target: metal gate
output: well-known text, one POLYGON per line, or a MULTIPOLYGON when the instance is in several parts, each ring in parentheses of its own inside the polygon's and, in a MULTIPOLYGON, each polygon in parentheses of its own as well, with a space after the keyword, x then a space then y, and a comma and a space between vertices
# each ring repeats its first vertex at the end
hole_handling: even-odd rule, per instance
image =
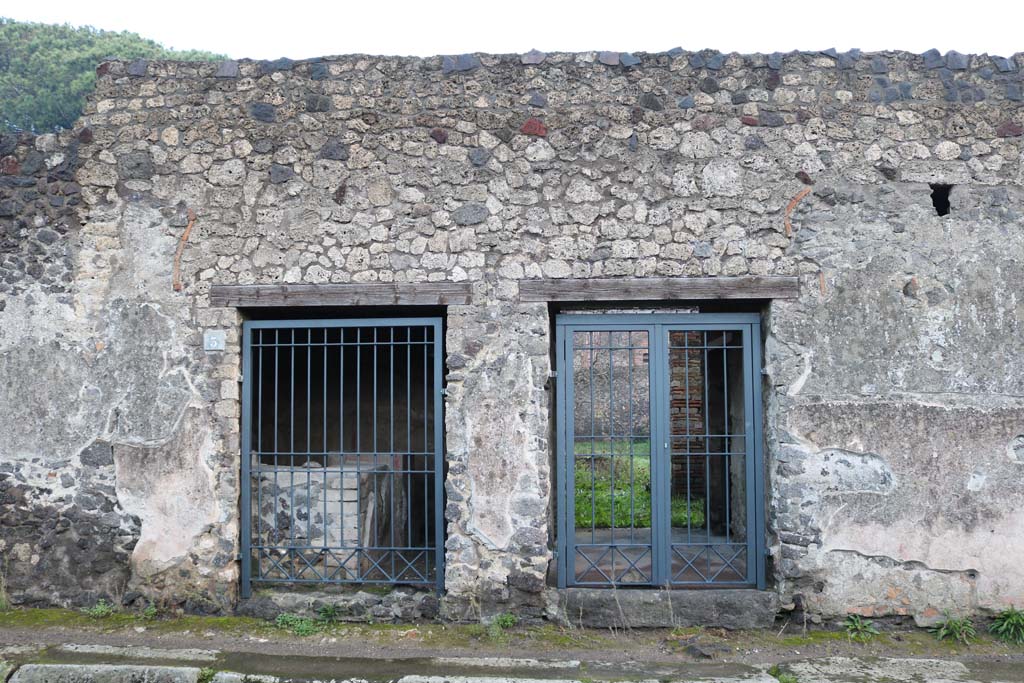
POLYGON ((435 318, 252 321, 243 326, 241 591, 248 598, 253 583, 326 584, 361 583, 430 585, 443 588, 443 498, 441 321, 435 318))
POLYGON ((558 429, 558 541, 559 586, 764 587, 763 484, 760 389, 760 324, 756 314, 561 314, 556 318, 558 429))

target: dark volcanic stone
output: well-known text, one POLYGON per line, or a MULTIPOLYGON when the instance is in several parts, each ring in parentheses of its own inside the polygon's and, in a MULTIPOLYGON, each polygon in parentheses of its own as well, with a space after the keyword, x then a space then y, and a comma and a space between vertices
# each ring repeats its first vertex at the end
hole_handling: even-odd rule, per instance
POLYGON ((677 101, 677 106, 681 109, 692 109, 695 105, 695 101, 692 95, 688 94, 680 97, 677 101))
POLYGON ((855 49, 838 55, 838 65, 840 69, 853 69, 860 58, 861 53, 859 49, 855 49))
POLYGON ((480 63, 479 59, 474 55, 470 54, 464 54, 455 56, 446 56, 442 57, 442 72, 446 74, 450 73, 470 71, 479 67, 480 63))
POLYGON ((700 81, 699 87, 701 91, 707 94, 714 94, 721 90, 718 82, 715 78, 707 77, 700 81))
POLYGON ((452 218, 457 225, 475 225, 483 222, 490 216, 490 212, 484 205, 477 203, 467 203, 455 210, 452 214, 452 218))
POLYGON ((521 63, 525 65, 536 65, 542 63, 546 57, 546 53, 533 49, 521 56, 521 63))
POLYGON ((295 172, 292 167, 275 163, 270 165, 269 174, 270 182, 276 184, 283 183, 295 176, 295 172))
POLYGON ((234 78, 239 76, 239 65, 237 61, 233 60, 226 60, 219 63, 217 70, 214 75, 215 78, 234 78))
POLYGON ((284 71, 291 70, 294 65, 294 60, 287 58, 281 58, 274 60, 264 60, 259 63, 260 69, 263 75, 271 73, 275 71, 284 71))
POLYGON ((32 150, 21 163, 21 173, 24 175, 35 175, 41 172, 45 167, 45 159, 42 153, 32 150))
POLYGON ((80 459, 83 466, 90 467, 97 467, 112 466, 114 462, 112 447, 110 443, 102 441, 95 441, 80 453, 80 459))
POLYGON ((119 176, 124 180, 147 180, 153 176, 155 172, 155 166, 151 156, 146 152, 138 151, 122 155, 117 160, 117 167, 119 176))
POLYGON ((632 54, 627 52, 628 53, 620 53, 620 62, 623 66, 628 67, 639 65, 642 61, 640 59, 632 54))
POLYGON ((45 244, 52 244, 60 239, 60 235, 56 232, 47 228, 42 228, 36 232, 35 236, 37 240, 45 244))
POLYGON ((945 61, 940 53, 935 49, 930 49, 921 55, 923 59, 925 68, 928 69, 932 69, 941 67, 945 65, 945 61))
POLYGON ((720 70, 724 65, 726 58, 726 56, 720 53, 716 53, 705 58, 705 67, 712 70, 720 70))
POLYGON ((447 142, 448 138, 448 132, 445 130, 440 128, 436 128, 430 131, 430 137, 435 140, 438 144, 443 144, 447 142))
POLYGON ((254 102, 249 104, 248 108, 249 114, 252 118, 262 122, 274 122, 276 119, 276 107, 270 104, 261 102, 254 102))
POLYGON ((528 104, 534 107, 545 107, 548 101, 546 96, 543 93, 533 92, 530 97, 528 104))
POLYGON ((877 74, 883 74, 888 73, 888 69, 889 69, 887 60, 883 57, 875 56, 871 61, 871 72, 877 74))
POLYGON ((330 97, 322 95, 311 95, 306 98, 306 110, 309 112, 327 112, 331 110, 331 101, 330 97))
POLYGON ((780 70, 782 66, 783 62, 783 57, 782 53, 775 52, 767 56, 767 64, 770 69, 775 70, 780 70))
POLYGON ((127 68, 127 72, 129 76, 141 77, 145 76, 148 68, 148 61, 143 59, 137 59, 129 64, 127 68))
POLYGON ((0 201, 0 217, 7 218, 12 218, 18 215, 22 205, 14 199, 8 199, 6 200, 0 201))
POLYGON ((963 70, 969 68, 969 57, 956 51, 950 50, 945 57, 945 64, 949 69, 958 70, 963 70))
POLYGON ((309 71, 311 80, 317 80, 315 81, 326 80, 329 76, 329 68, 327 63, 321 62, 315 62, 309 65, 309 71))
POLYGON ((1015 71, 1015 65, 1012 59, 1002 58, 1004 57, 993 56, 991 59, 997 70, 1005 73, 1015 71))
POLYGON ((657 97, 654 93, 648 92, 642 94, 639 100, 639 103, 643 108, 654 111, 661 111, 664 109, 664 105, 659 97, 657 97))
POLYGON ((342 161, 348 160, 350 153, 349 146, 336 138, 330 138, 321 149, 318 156, 322 159, 326 159, 342 161))
POLYGON ((491 157, 490 151, 481 147, 472 148, 468 153, 468 158, 474 166, 485 166, 491 157))

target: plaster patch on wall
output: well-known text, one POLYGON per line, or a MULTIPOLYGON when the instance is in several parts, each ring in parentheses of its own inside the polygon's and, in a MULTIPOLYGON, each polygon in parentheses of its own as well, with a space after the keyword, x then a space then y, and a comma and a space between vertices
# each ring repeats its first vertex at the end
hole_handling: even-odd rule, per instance
POLYGON ((210 429, 201 410, 193 408, 186 410, 185 418, 173 436, 160 445, 140 446, 116 443, 113 450, 117 476, 117 495, 122 508, 141 519, 140 537, 132 555, 134 578, 143 581, 181 562, 193 548, 197 539, 207 528, 218 520, 219 512, 214 492, 215 476, 209 465, 213 455, 213 445, 210 429))

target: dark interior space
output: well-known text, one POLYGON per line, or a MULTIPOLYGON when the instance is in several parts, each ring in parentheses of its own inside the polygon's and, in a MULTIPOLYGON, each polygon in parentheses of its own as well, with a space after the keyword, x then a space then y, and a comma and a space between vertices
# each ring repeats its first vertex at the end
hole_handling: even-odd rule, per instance
POLYGON ((930 187, 932 191, 931 194, 932 203, 937 215, 942 216, 948 215, 950 211, 950 193, 953 186, 946 184, 931 184, 930 187))
MULTIPOLYGON (((435 469, 436 351, 435 327, 421 324, 371 324, 364 325, 311 324, 304 326, 257 327, 251 330, 251 448, 257 515, 255 537, 275 547, 274 553, 288 557, 303 553, 301 560, 292 563, 300 574, 312 565, 317 575, 354 580, 397 580, 428 575, 435 539, 435 469), (357 549, 357 554, 337 561, 342 568, 330 571, 330 551, 357 549), (322 548, 315 560, 309 560, 309 545, 322 548)), ((289 577, 286 563, 276 559, 273 568, 289 577)))

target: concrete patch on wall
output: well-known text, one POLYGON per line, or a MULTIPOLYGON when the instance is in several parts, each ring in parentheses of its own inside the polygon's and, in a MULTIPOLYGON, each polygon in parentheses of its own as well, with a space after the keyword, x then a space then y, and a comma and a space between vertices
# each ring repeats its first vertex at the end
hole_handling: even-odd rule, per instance
POLYGON ((1016 468, 1002 453, 1019 424, 1021 409, 1012 404, 986 408, 925 405, 891 400, 847 403, 824 401, 793 408, 789 433, 800 436, 800 443, 784 445, 778 450, 774 504, 781 545, 781 572, 793 580, 785 583, 822 612, 838 614, 857 608, 876 614, 913 614, 920 622, 947 609, 964 613, 978 608, 997 609, 1021 597, 1015 574, 1024 558, 1012 545, 998 542, 1024 521, 1019 510, 1024 493, 1016 468), (846 566, 850 574, 835 575, 839 566, 846 566))

